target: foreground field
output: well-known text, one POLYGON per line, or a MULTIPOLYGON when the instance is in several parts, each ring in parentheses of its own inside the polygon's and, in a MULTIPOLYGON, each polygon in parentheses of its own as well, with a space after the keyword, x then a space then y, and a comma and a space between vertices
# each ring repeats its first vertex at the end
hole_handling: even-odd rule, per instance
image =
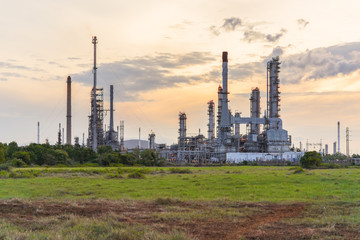
POLYGON ((313 170, 298 174, 290 167, 225 167, 203 168, 103 168, 15 169, 11 175, 2 174, 0 193, 0 239, 356 239, 360 234, 360 189, 358 185, 360 181, 360 170, 355 168, 329 170, 313 170))

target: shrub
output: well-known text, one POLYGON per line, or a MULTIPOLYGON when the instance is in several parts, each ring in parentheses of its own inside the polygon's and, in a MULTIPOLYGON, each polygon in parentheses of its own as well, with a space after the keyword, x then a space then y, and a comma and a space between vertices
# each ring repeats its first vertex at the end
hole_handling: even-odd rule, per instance
POLYGON ((145 175, 139 171, 135 171, 135 172, 129 174, 128 177, 128 178, 137 179, 144 179, 145 177, 145 175))
POLYGON ((301 167, 299 166, 295 168, 293 173, 295 174, 299 174, 304 172, 304 169, 301 167))
POLYGON ((342 167, 338 164, 332 163, 321 163, 320 167, 322 168, 337 169, 342 167))
POLYGON ((309 151, 311 152, 306 152, 302 158, 301 156, 300 163, 303 168, 308 168, 306 169, 318 167, 322 162, 322 158, 321 154, 315 151, 309 151))
MULTIPOLYGON (((9 174, 9 172, 8 171, 0 170, 0 178, 8 178, 9 174)), ((1 235, 0 238, 1 240, 1 235)))
POLYGON ((3 163, 5 164, 1 164, 0 167, 0 171, 10 171, 11 170, 11 166, 7 163, 3 163))
POLYGON ((107 176, 109 178, 123 178, 123 176, 118 172, 109 172, 107 176))
POLYGON ((175 174, 191 174, 192 172, 190 169, 186 168, 171 168, 169 169, 170 173, 175 174))
POLYGON ((13 167, 24 167, 26 164, 20 159, 15 158, 13 159, 8 163, 13 167))

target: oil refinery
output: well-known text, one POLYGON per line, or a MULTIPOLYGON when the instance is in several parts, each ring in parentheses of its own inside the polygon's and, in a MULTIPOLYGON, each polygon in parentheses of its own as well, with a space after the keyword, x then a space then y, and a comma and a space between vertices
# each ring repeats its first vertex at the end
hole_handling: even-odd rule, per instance
MULTIPOLYGON (((96 54, 97 36, 92 39, 94 55, 93 61, 93 85, 90 95, 90 110, 87 141, 86 146, 96 151, 98 146, 106 145, 120 151, 130 151, 135 148, 141 149, 146 148, 157 150, 161 157, 175 163, 184 163, 231 162, 278 159, 297 160, 302 156, 303 152, 290 152, 291 137, 283 127, 280 112, 280 60, 278 55, 267 62, 266 71, 266 109, 261 115, 260 100, 260 90, 257 86, 250 91, 250 112, 249 117, 243 117, 240 112, 232 113, 229 108, 228 63, 228 52, 222 52, 222 81, 217 90, 218 95, 217 108, 213 99, 207 102, 208 124, 207 137, 200 133, 195 136, 187 136, 187 117, 185 112, 180 112, 178 116, 179 120, 179 126, 177 143, 170 146, 155 143, 155 132, 150 132, 146 146, 141 139, 141 131, 139 127, 139 142, 133 140, 130 146, 124 139, 124 121, 121 121, 116 132, 114 126, 114 87, 110 84, 110 109, 104 109, 104 99, 103 88, 97 87, 97 75, 96 54), (107 111, 111 114, 108 129, 104 123, 104 115, 107 111), (240 132, 240 125, 245 125, 246 132, 240 132)), ((68 76, 67 85, 67 144, 71 144, 71 78, 68 76)), ((61 140, 61 128, 58 135, 61 140)), ((78 137, 74 141, 79 142, 78 137)))

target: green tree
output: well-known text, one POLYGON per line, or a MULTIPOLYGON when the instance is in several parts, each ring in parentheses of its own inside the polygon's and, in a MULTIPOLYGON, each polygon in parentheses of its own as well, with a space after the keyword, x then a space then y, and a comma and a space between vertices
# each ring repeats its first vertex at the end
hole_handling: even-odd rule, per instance
POLYGON ((14 158, 22 160, 25 164, 29 165, 31 164, 30 157, 30 153, 25 151, 18 151, 12 154, 13 159, 14 158))
POLYGON ((322 158, 321 154, 315 151, 309 151, 311 152, 306 152, 302 158, 301 156, 300 162, 301 166, 305 168, 314 168, 318 166, 322 163, 322 158))
POLYGON ((111 146, 98 146, 97 151, 98 154, 111 153, 114 151, 112 149, 111 146))
POLYGON ((159 166, 163 165, 163 161, 159 158, 157 152, 151 149, 144 149, 140 154, 140 158, 138 163, 147 166, 159 166))
POLYGON ((120 154, 119 156, 120 160, 119 158, 119 163, 126 165, 130 165, 131 166, 135 164, 138 159, 138 157, 133 154, 126 153, 124 154, 120 154))
POLYGON ((10 142, 7 148, 5 155, 6 159, 9 159, 7 160, 11 159, 13 154, 19 150, 18 144, 17 143, 13 141, 14 142, 10 142))
POLYGON ((69 164, 69 158, 67 152, 63 150, 59 149, 55 150, 54 151, 54 155, 56 162, 56 164, 69 164))
POLYGON ((112 163, 118 164, 117 163, 121 162, 120 161, 119 153, 113 152, 111 153, 104 153, 99 156, 99 164, 104 166, 108 166, 112 163))
POLYGON ((4 163, 6 161, 5 154, 6 150, 6 146, 1 143, 0 144, 0 164, 4 163))

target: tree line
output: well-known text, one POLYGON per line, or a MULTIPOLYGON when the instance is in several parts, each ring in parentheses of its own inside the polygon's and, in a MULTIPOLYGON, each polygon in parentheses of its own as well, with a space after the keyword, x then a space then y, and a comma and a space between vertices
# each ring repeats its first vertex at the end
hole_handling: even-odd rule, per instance
POLYGON ((142 150, 136 149, 132 152, 123 153, 118 151, 113 151, 110 146, 99 146, 96 152, 89 148, 83 147, 79 145, 63 145, 37 144, 33 143, 27 146, 20 146, 15 142, 11 142, 8 144, 4 143, 0 143, 0 164, 4 165, 8 165, 16 167, 29 166, 44 166, 65 165, 70 166, 88 164, 96 164, 100 166, 107 166, 119 164, 127 165, 162 166, 165 164, 165 159, 160 158, 158 153, 156 151, 149 149, 142 150))

